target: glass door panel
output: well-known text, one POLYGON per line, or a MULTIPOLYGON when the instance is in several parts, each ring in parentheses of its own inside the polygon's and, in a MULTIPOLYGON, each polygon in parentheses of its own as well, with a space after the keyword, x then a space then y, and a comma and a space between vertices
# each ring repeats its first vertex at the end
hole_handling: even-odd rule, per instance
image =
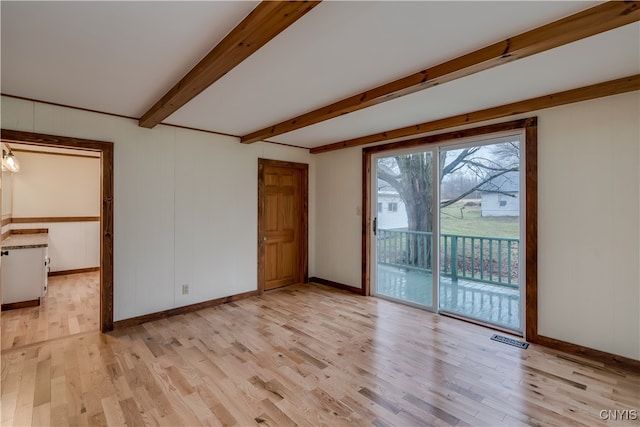
POLYGON ((486 142, 481 145, 468 145, 461 148, 441 148, 440 202, 439 295, 439 311, 522 332, 521 252, 520 247, 521 223, 520 136, 516 135, 496 143, 486 142))
POLYGON ((372 215, 375 219, 374 241, 376 246, 373 251, 374 281, 373 290, 375 295, 430 309, 436 308, 433 272, 435 250, 433 233, 434 229, 434 155, 432 151, 420 151, 373 158, 372 168, 375 172, 373 182, 372 215))

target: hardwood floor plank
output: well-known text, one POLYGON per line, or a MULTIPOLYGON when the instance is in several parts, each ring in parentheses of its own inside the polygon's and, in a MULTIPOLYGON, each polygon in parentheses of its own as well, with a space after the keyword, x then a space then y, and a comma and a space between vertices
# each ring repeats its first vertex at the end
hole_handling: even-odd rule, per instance
POLYGON ((296 426, 307 427, 312 427, 316 425, 311 422, 313 417, 309 417, 302 407, 298 406, 293 401, 283 400, 276 403, 275 404, 281 412, 282 411, 289 418, 293 421, 296 426))
POLYGON ((253 419, 260 425, 269 426, 296 426, 296 423, 290 418, 281 410, 269 399, 265 399, 260 402, 261 408, 265 410, 261 414, 253 419))
POLYGON ((186 405, 190 410, 193 415, 198 419, 199 425, 208 425, 209 421, 215 418, 213 414, 197 393, 194 392, 189 394, 182 396, 182 400, 186 403, 186 405))
POLYGON ((51 360, 48 359, 38 362, 36 373, 36 379, 34 400, 33 405, 37 407, 46 403, 51 403, 51 372, 50 366, 51 360))
POLYGON ((237 425, 239 424, 233 415, 221 401, 216 398, 216 394, 205 384, 196 385, 196 390, 202 400, 207 404, 221 424, 226 426, 237 425))
POLYGON ((69 418, 68 420, 67 410, 66 406, 62 405, 60 406, 56 406, 51 408, 51 414, 50 418, 52 426, 61 426, 70 425, 69 418))
POLYGON ((17 392, 10 393, 6 393, 5 394, 3 390, 0 406, 1 415, 0 418, 0 424, 3 426, 8 426, 13 425, 13 418, 15 414, 17 399, 17 392))
POLYGON ((373 391, 372 391, 365 387, 363 387, 358 390, 359 393, 379 406, 394 414, 398 414, 400 411, 400 407, 392 402, 389 401, 382 396, 373 391))
MULTIPOLYGON (((49 341, 28 343, 33 327, 23 322, 42 322, 48 314, 31 312, 24 318, 2 319, 2 330, 12 342, 3 341, 1 381, 2 425, 121 425, 148 426, 207 425, 397 426, 401 425, 592 426, 608 425, 599 416, 599 410, 637 410, 640 405, 640 374, 531 344, 526 351, 489 340, 493 332, 484 328, 389 302, 316 285, 296 285, 252 298, 122 329, 103 336, 96 329, 65 337, 49 333, 49 341)), ((638 420, 620 420, 619 425, 639 425, 638 420)), ((77 301, 64 306, 76 311, 77 301)))
POLYGON ((48 291, 39 306, 6 311, 2 311, 0 317, 1 322, 0 329, 1 333, 0 346, 2 350, 20 347, 30 344, 68 336, 72 334, 99 330, 99 272, 91 272, 51 277, 48 281, 48 291))
POLYGON ((47 402, 33 408, 32 422, 34 426, 51 426, 51 406, 50 402, 47 402))
POLYGON ((172 420, 171 416, 175 416, 176 423, 173 425, 177 425, 179 419, 175 413, 161 415, 161 409, 154 407, 153 399, 149 395, 147 388, 140 386, 133 389, 133 397, 119 401, 128 424, 126 425, 142 425, 139 420, 143 420, 144 425, 171 425, 172 420))
POLYGON ((103 398, 101 401, 102 408, 108 425, 115 426, 126 425, 126 419, 122 410, 120 403, 117 399, 117 396, 114 395, 103 398))

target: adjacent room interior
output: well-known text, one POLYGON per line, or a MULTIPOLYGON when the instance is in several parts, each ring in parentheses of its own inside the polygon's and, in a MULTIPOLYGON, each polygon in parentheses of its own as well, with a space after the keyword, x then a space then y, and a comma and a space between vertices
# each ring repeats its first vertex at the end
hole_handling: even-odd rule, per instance
POLYGON ((640 402, 640 2, 622 2, 255 2, 1 2, 2 255, 0 259, 2 425, 587 425, 638 425, 640 402))
POLYGON ((69 149, 53 148, 13 143, 5 145, 4 151, 19 159, 18 169, 3 169, 2 212, 4 246, 19 245, 15 250, 7 249, 3 257, 3 296, 2 341, 3 348, 11 348, 91 330, 99 330, 100 224, 100 153, 69 149), (18 248, 23 239, 41 240, 47 245, 41 248, 18 248), (23 271, 21 263, 26 263, 25 268, 44 278, 31 291, 32 277, 23 271), (23 254, 30 249, 38 253, 32 261, 29 254, 23 254), (30 302, 34 307, 25 307, 30 302))

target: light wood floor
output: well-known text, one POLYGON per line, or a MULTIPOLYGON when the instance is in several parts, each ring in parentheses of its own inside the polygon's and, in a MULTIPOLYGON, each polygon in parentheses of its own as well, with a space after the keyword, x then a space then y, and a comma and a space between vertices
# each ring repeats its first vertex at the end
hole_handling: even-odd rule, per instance
POLYGON ((5 311, 1 313, 1 350, 13 348, 79 333, 99 330, 99 272, 91 272, 68 275, 50 277, 48 281, 48 291, 40 306, 5 311))
MULTIPOLYGON (((354 425, 397 426, 435 425, 512 426, 526 425, 545 426, 606 425, 599 417, 600 410, 640 409, 640 373, 621 370, 533 345, 527 351, 489 340, 492 330, 371 297, 367 298, 316 285, 297 285, 221 306, 153 322, 104 335, 94 332, 2 351, 2 425, 190 425, 257 425, 350 426, 354 425)), ((639 420, 624 421, 609 422, 616 425, 639 425, 639 420)))

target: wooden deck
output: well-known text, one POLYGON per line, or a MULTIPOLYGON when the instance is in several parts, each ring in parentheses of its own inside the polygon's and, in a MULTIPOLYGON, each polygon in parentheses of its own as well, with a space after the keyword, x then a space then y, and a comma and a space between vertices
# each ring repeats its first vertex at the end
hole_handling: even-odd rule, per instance
POLYGON ((640 374, 533 345, 524 350, 490 340, 492 330, 377 298, 365 297, 314 284, 291 286, 232 303, 124 329, 105 335, 93 331, 2 350, 2 426, 59 425, 197 426, 202 425, 283 426, 444 426, 449 425, 500 426, 569 426, 638 425, 638 420, 604 421, 600 416, 601 410, 637 410, 640 400, 640 374))
MULTIPOLYGON (((441 309, 495 324, 513 330, 519 330, 521 322, 519 315, 519 291, 511 288, 463 280, 458 280, 457 285, 448 278, 442 277, 440 291, 440 305, 441 309)), ((428 306, 433 305, 432 280, 431 273, 413 269, 405 269, 383 265, 379 265, 377 279, 378 288, 376 293, 393 298, 428 306)))

